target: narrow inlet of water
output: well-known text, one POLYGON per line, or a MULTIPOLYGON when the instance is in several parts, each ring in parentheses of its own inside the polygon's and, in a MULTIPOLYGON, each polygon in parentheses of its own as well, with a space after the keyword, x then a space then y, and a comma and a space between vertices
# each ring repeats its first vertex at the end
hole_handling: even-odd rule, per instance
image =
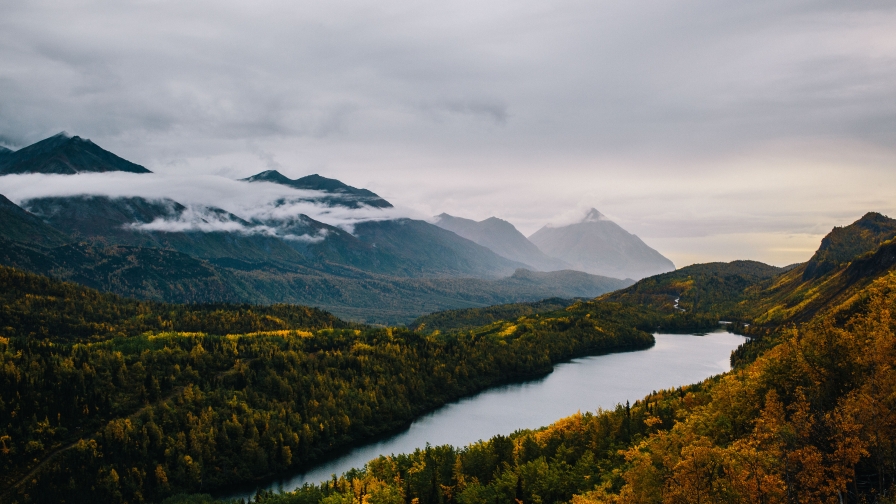
MULTIPOLYGON (((276 491, 291 491, 307 483, 318 483, 355 468, 361 468, 369 461, 381 455, 408 453, 427 444, 463 446, 501 434, 509 434, 520 429, 532 429, 548 425, 559 419, 580 412, 614 408, 618 404, 640 399, 653 391, 687 385, 730 370, 730 352, 746 341, 744 337, 724 332, 715 332, 704 335, 655 334, 656 344, 647 350, 609 354, 575 359, 555 366, 554 371, 543 378, 518 384, 499 386, 450 404, 419 418, 406 430, 386 439, 357 447, 339 457, 320 464, 306 471, 282 478, 262 487, 276 491)), ((249 498, 255 495, 255 490, 230 494, 227 498, 249 498)))

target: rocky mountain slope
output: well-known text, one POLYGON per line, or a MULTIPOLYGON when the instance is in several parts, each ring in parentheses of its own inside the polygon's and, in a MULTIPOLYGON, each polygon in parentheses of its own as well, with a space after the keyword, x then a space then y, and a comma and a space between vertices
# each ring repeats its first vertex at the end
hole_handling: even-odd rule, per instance
POLYGON ((146 168, 126 160, 100 147, 89 140, 62 132, 46 139, 14 152, 0 153, 0 175, 33 173, 54 174, 71 174, 91 172, 107 172, 118 171, 134 173, 151 173, 146 168))

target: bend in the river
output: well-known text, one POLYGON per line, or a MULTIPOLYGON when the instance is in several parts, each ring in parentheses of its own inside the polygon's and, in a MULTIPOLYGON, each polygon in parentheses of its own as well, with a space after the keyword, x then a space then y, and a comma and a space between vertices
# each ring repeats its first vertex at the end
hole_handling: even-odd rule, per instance
MULTIPOLYGON (((730 352, 745 341, 744 337, 724 332, 715 332, 707 335, 687 335, 655 334, 656 344, 649 349, 579 358, 557 365, 552 373, 542 378, 522 383, 500 386, 444 406, 414 421, 407 430, 383 440, 356 447, 345 454, 311 468, 265 485, 266 489, 290 491, 307 483, 317 483, 354 468, 361 468, 369 461, 381 455, 407 453, 426 446, 447 444, 461 446, 518 430, 540 428, 579 411, 590 411, 640 399, 653 391, 691 384, 730 370, 730 352)), ((248 498, 256 494, 254 490, 227 495, 228 498, 248 498)))

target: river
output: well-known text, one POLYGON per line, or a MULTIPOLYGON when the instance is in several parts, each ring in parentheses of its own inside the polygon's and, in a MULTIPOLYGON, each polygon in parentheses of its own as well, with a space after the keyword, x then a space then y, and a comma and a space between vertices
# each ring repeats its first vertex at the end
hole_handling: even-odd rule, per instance
MULTIPOLYGON (((497 387, 447 405, 419 418, 406 430, 386 439, 357 447, 343 455, 305 471, 268 483, 264 488, 289 491, 308 483, 318 483, 353 468, 361 468, 369 461, 383 454, 409 453, 428 444, 462 446, 500 434, 509 434, 520 429, 538 428, 580 411, 590 411, 640 399, 653 391, 691 384, 730 370, 729 358, 731 351, 744 342, 746 338, 725 332, 716 332, 705 335, 655 334, 656 344, 651 349, 579 358, 556 365, 553 372, 543 378, 522 383, 497 387)), ((229 494, 227 498, 249 498, 255 494, 255 490, 229 494)))

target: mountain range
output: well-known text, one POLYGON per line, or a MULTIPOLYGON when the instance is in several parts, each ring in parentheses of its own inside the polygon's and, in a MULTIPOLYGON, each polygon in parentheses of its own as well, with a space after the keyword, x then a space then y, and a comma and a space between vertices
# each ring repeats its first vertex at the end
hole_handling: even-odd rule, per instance
MULTIPOLYGON (((896 305, 896 220, 872 211, 845 227, 834 228, 807 262, 782 268, 751 261, 699 264, 650 276, 621 289, 608 286, 627 282, 570 270, 541 272, 518 268, 503 278, 501 271, 521 263, 442 227, 413 219, 386 218, 337 227, 288 210, 247 215, 162 198, 112 197, 96 194, 11 201, 0 195, 0 263, 56 277, 50 278, 0 266, 0 419, 0 502, 218 502, 206 493, 292 476, 349 448, 392 434, 433 409, 493 386, 546 375, 559 361, 606 352, 647 348, 655 341, 648 331, 703 333, 720 328, 749 337, 730 356, 731 371, 694 383, 651 392, 642 399, 568 417, 544 428, 519 430, 461 447, 427 445, 409 454, 385 455, 340 476, 286 493, 257 492, 255 501, 318 504, 367 500, 432 504, 452 502, 886 502, 896 480, 896 340, 891 312, 896 305), (470 307, 419 317, 407 327, 369 327, 344 321, 318 309, 273 303, 292 300, 334 309, 355 320, 400 320, 444 306, 470 307), (594 299, 526 301, 541 292, 611 290, 594 299), (126 299, 59 279, 145 299, 190 302, 250 301, 257 304, 170 304, 126 299), (502 298, 521 302, 482 308, 502 298)), ((542 229, 531 238, 546 258, 549 246, 566 262, 602 265, 584 252, 602 236, 626 238, 608 256, 619 271, 633 271, 645 263, 669 269, 657 253, 593 209, 583 223, 542 229)), ((508 223, 491 218, 480 223, 443 216, 438 220, 517 259, 539 258, 508 223), (477 232, 492 225, 511 245, 477 232)), ((343 184, 313 199, 354 197, 343 184)), ((75 173, 91 171, 82 155, 68 158, 75 173)), ((332 208, 368 210, 368 204, 334 201, 332 208)), ((53 155, 27 173, 60 166, 53 155)))
POLYGON ((436 217, 435 224, 488 248, 500 255, 524 263, 542 271, 552 271, 570 269, 617 278, 630 278, 636 280, 649 276, 675 270, 674 264, 636 236, 629 233, 596 210, 592 208, 580 222, 564 226, 546 225, 528 238, 518 231, 511 223, 495 217, 477 221, 452 216, 444 213, 436 217))
POLYGON ((299 189, 322 191, 330 194, 323 200, 330 204, 347 206, 357 208, 363 205, 379 208, 391 208, 393 205, 373 192, 366 189, 359 189, 345 184, 338 180, 324 177, 314 174, 296 179, 290 179, 275 170, 268 170, 241 180, 252 182, 268 182, 287 186, 299 189))
MULTIPOLYGON (((347 226, 330 225, 293 210, 293 205, 306 201, 318 206, 377 213, 394 207, 374 192, 316 175, 291 179, 271 169, 238 182, 249 184, 270 183, 301 191, 272 202, 274 210, 242 217, 218 207, 183 203, 170 198, 114 197, 100 194, 37 197, 20 201, 0 200, 0 263, 130 296, 171 302, 207 302, 298 303, 322 307, 351 320, 382 323, 405 323, 432 311, 515 302, 527 302, 552 297, 591 297, 632 284, 627 280, 570 270, 564 262, 543 254, 509 223, 496 219, 485 220, 485 233, 446 230, 448 215, 437 226, 422 220, 388 216, 360 219, 347 226)), ((61 133, 20 150, 0 153, 0 175, 39 173, 63 175, 94 172, 152 173, 146 168, 123 159, 82 138, 61 133)))

